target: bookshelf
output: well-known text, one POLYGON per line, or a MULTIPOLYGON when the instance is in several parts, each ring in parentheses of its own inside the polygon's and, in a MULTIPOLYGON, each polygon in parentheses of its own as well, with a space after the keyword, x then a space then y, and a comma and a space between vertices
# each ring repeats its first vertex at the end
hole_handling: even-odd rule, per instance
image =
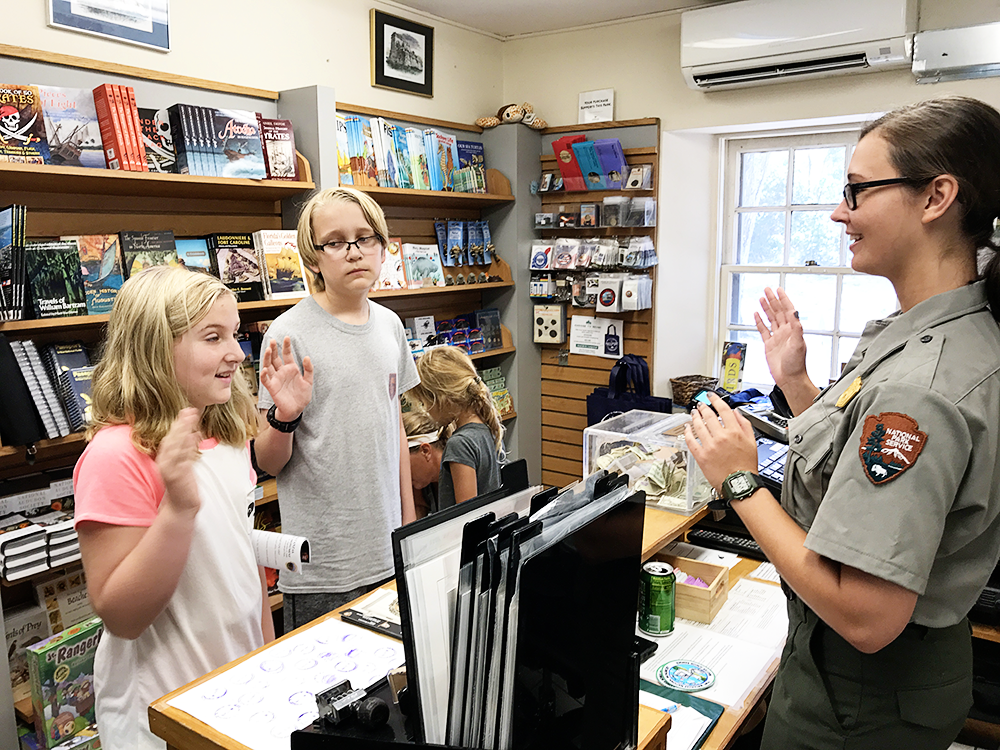
MULTIPOLYGON (((580 478, 584 430, 586 426, 586 399, 595 387, 606 386, 615 360, 583 355, 566 355, 567 344, 541 345, 541 455, 542 483, 561 487, 580 478)), ((542 131, 543 145, 540 161, 541 172, 559 173, 557 158, 552 151, 552 141, 569 133, 585 134, 590 141, 602 138, 620 138, 628 166, 651 165, 653 174, 651 189, 560 191, 539 193, 542 213, 557 213, 562 210, 578 213, 580 204, 601 202, 608 196, 657 197, 660 122, 658 118, 548 128, 542 131)), ((622 323, 622 354, 636 354, 644 357, 652 370, 655 334, 653 309, 600 315, 614 318, 622 323)), ((542 238, 572 237, 650 236, 662 259, 663 253, 658 241, 656 227, 553 227, 537 229, 542 238)), ((595 310, 567 306, 566 331, 570 331, 570 319, 573 314, 594 316, 595 310)))

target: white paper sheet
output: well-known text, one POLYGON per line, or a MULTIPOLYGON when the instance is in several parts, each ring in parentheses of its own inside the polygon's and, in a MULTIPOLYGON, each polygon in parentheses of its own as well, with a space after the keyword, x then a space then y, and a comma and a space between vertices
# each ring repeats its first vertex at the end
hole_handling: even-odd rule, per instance
POLYGON ((754 570, 748 574, 748 577, 759 580, 768 581, 775 583, 780 583, 780 577, 775 567, 771 562, 763 563, 754 570))
POLYGON ((268 648, 225 672, 172 699, 169 703, 253 750, 288 750, 290 732, 308 725, 318 716, 314 693, 328 688, 345 678, 350 680, 353 688, 367 688, 404 662, 403 648, 400 642, 334 619, 329 619, 268 648))
POLYGON ((787 631, 787 616, 784 596, 779 588, 770 584, 742 579, 734 585, 725 604, 709 625, 678 618, 672 635, 657 639, 657 652, 640 667, 640 674, 643 679, 659 684, 656 673, 661 665, 676 659, 688 659, 708 666, 716 674, 713 686, 696 694, 700 697, 730 706, 739 706, 773 660, 779 656, 787 631))
POLYGON ((660 696, 640 690, 639 695, 639 704, 672 714, 671 724, 668 734, 668 744, 669 750, 690 750, 702 735, 711 722, 710 718, 689 707, 680 705, 660 696))

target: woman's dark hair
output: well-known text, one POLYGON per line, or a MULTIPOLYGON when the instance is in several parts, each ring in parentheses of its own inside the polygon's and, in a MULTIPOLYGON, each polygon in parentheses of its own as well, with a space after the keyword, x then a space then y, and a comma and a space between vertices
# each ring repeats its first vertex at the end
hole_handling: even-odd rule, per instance
POLYGON ((950 174, 957 180, 959 188, 957 200, 963 210, 961 228, 976 250, 986 248, 992 251, 983 273, 993 316, 1000 322, 1000 250, 993 239, 994 221, 1000 212, 1000 112, 977 99, 959 96, 948 96, 901 107, 866 125, 860 137, 875 132, 889 144, 889 158, 899 175, 913 179, 916 184, 926 184, 939 175, 950 174))

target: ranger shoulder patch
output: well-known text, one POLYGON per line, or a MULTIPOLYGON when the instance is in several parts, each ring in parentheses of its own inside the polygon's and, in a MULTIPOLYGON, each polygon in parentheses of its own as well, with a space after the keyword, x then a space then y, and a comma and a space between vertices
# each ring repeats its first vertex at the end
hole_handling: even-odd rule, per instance
POLYGON ((895 412, 884 412, 877 415, 868 415, 865 420, 859 448, 859 454, 866 475, 873 484, 878 485, 891 481, 912 466, 916 461, 926 442, 927 434, 919 430, 917 422, 907 415, 895 412))

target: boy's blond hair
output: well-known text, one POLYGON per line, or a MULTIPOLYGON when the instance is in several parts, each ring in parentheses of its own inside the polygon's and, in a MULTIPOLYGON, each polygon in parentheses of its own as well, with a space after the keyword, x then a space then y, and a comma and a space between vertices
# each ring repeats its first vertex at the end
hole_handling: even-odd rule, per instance
MULTIPOLYGON (((204 318, 219 297, 233 294, 220 280, 209 275, 178 268, 158 266, 146 270, 132 277, 121 287, 111 312, 101 358, 94 371, 92 385, 92 418, 86 433, 88 441, 104 426, 128 424, 132 426, 132 441, 140 451, 153 456, 179 412, 190 405, 177 380, 174 359, 174 342, 204 318)), ((226 403, 210 405, 205 409, 201 423, 203 435, 229 445, 240 446, 257 433, 257 413, 249 387, 241 373, 234 373, 231 397, 226 403)))
POLYGON ((312 217, 316 210, 325 204, 336 201, 355 203, 359 206, 366 220, 380 240, 384 251, 389 233, 383 209, 367 194, 352 188, 340 187, 318 191, 305 204, 300 214, 297 229, 297 241, 299 253, 309 274, 310 288, 322 292, 326 287, 321 274, 311 269, 318 266, 318 256, 321 251, 316 248, 316 240, 312 227, 312 217))
POLYGON ((490 391, 479 376, 471 359, 458 347, 444 346, 426 350, 417 361, 417 369, 421 382, 407 394, 418 400, 428 409, 439 403, 448 404, 462 411, 471 409, 488 427, 494 439, 498 453, 502 453, 504 428, 490 391))

